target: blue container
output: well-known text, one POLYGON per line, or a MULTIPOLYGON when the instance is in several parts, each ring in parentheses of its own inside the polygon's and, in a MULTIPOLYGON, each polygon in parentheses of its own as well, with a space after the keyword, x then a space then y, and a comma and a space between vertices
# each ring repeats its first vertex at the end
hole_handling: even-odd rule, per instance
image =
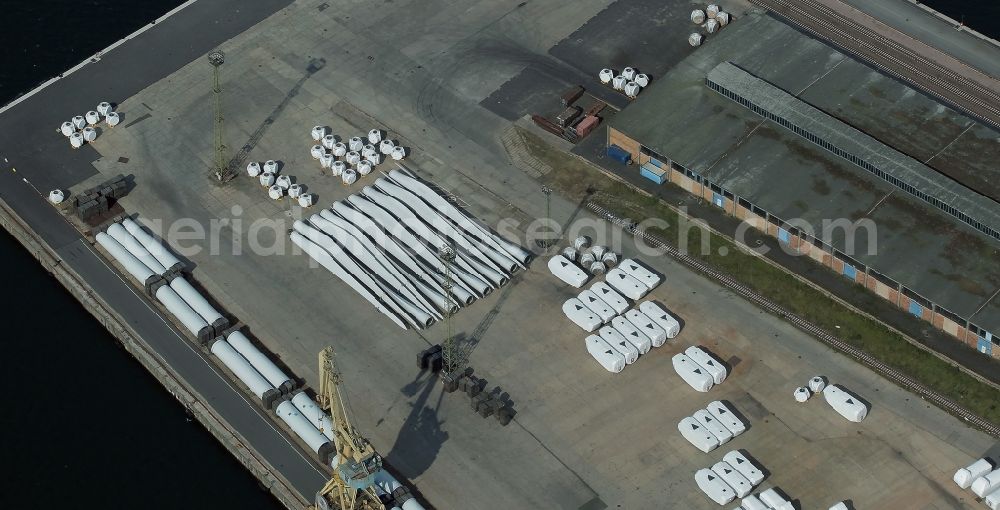
POLYGON ((631 160, 631 154, 624 149, 616 145, 610 145, 607 149, 607 155, 611 158, 623 164, 630 164, 631 160))
POLYGON ((640 166, 640 175, 658 184, 663 184, 666 179, 666 172, 658 168, 645 165, 640 166))

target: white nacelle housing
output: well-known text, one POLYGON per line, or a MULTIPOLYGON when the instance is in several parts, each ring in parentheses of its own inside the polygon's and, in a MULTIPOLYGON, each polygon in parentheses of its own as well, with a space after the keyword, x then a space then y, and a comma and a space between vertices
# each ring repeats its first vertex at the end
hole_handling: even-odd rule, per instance
MULTIPOLYGON (((595 282, 590 289, 595 294, 618 314, 622 314, 629 308, 629 304, 618 292, 613 289, 605 282, 595 282)), ((567 246, 567 250, 574 249, 567 246)))
POLYGON ((625 318, 621 316, 616 316, 611 321, 611 325, 630 343, 638 350, 640 355, 645 354, 651 349, 651 343, 650 339, 636 328, 625 318))
POLYGON ((859 424, 867 415, 868 410, 866 405, 853 395, 844 389, 834 385, 830 385, 824 389, 823 394, 827 402, 840 414, 846 419, 859 424))
POLYGON ((547 265, 552 274, 564 282, 576 288, 580 288, 586 283, 588 276, 584 271, 560 255, 557 255, 550 258, 547 265))
POLYGON ((672 363, 675 370, 681 378, 695 390, 701 392, 708 392, 714 385, 713 377, 709 374, 699 365, 684 354, 678 353, 672 359, 672 363))
POLYGON ((974 480, 971 485, 972 492, 977 496, 982 498, 1000 488, 1000 468, 974 480))
POLYGON ((650 271, 634 260, 626 258, 621 260, 618 266, 621 269, 627 274, 635 278, 645 285, 650 290, 655 289, 662 281, 661 277, 650 271))
POLYGON ((764 474, 753 462, 744 455, 735 449, 724 455, 723 460, 736 469, 741 474, 748 479, 753 486, 759 485, 764 479, 764 474))
POLYGON ((785 505, 789 504, 789 501, 785 499, 782 495, 777 492, 775 488, 769 488, 759 494, 759 499, 773 509, 782 509, 785 505))
POLYGON ((736 495, 733 489, 726 483, 719 476, 709 469, 700 469, 695 474, 695 480, 698 486, 707 496, 718 504, 723 505, 727 504, 735 499, 736 495))
POLYGON ((633 300, 640 300, 650 289, 633 277, 624 272, 620 267, 615 267, 606 273, 605 281, 613 288, 626 297, 633 300))
POLYGON ((748 480, 725 461, 721 461, 712 466, 712 471, 721 477, 735 492, 738 498, 744 498, 752 492, 753 486, 748 480))
POLYGON ((959 469, 955 474, 953 479, 958 486, 963 489, 968 489, 971 485, 973 481, 987 474, 993 470, 993 466, 986 458, 981 458, 964 468, 959 469))
POLYGON ((603 326, 599 331, 601 338, 605 340, 610 346, 614 348, 625 357, 626 364, 632 364, 638 359, 639 351, 630 343, 616 330, 610 326, 603 326))
POLYGON ((983 503, 991 510, 1000 510, 1000 491, 996 491, 983 498, 983 503))
POLYGON ((680 325, 679 321, 664 310, 658 305, 650 300, 639 304, 639 311, 646 315, 665 331, 666 339, 671 339, 676 337, 680 330, 680 325))
POLYGON ((730 431, 734 437, 739 435, 746 431, 746 426, 743 422, 724 402, 718 400, 709 403, 706 409, 711 415, 730 431))
POLYGON ((634 309, 626 312, 623 316, 641 332, 649 338, 653 347, 660 347, 665 343, 667 336, 665 331, 646 315, 640 311, 634 309))
POLYGON ((731 432, 711 415, 707 410, 703 409, 694 413, 692 417, 701 425, 704 427, 717 438, 720 445, 727 443, 733 437, 731 432))
POLYGON ((599 298, 598 298, 596 294, 588 289, 579 293, 578 298, 587 307, 601 318, 602 323, 607 323, 616 315, 614 310, 609 305, 599 298))
POLYGON ((588 335, 585 341, 587 349, 594 359, 604 368, 610 372, 614 373, 618 373, 622 371, 626 364, 625 358, 616 350, 609 345, 600 337, 596 335, 588 335))
POLYGON ((599 317, 587 307, 577 298, 571 298, 563 304, 562 309, 565 315, 572 321, 587 332, 592 332, 599 328, 603 323, 599 317))
POLYGON ((767 506, 757 498, 757 496, 751 494, 743 498, 741 502, 741 508, 744 510, 770 510, 767 506))
POLYGON ((693 417, 686 417, 678 423, 678 430, 687 441, 706 454, 719 446, 717 438, 701 425, 693 417))
POLYGON ((699 346, 692 346, 685 350, 685 354, 695 362, 702 367, 711 375, 715 384, 721 384, 726 379, 727 371, 725 367, 713 357, 703 348, 699 346))

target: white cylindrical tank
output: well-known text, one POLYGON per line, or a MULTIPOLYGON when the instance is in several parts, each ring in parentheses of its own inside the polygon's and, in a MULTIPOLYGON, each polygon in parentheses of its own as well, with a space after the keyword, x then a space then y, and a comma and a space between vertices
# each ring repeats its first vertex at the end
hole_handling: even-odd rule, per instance
POLYGON ((291 401, 285 401, 277 406, 275 412, 295 433, 300 438, 308 445, 311 450, 319 455, 324 462, 326 462, 331 449, 330 440, 324 435, 303 416, 291 401))
POLYGON ((332 152, 335 157, 342 157, 348 152, 345 144, 341 142, 336 142, 332 148, 332 152))
POLYGON ((97 105, 96 110, 101 116, 107 116, 111 110, 111 106, 109 102, 102 102, 97 105))
POLYGON ((360 161, 357 165, 356 169, 359 175, 363 176, 367 175, 371 172, 372 168, 372 163, 367 160, 363 161, 360 161))
POLYGON ((640 91, 641 91, 641 87, 637 83, 633 82, 628 82, 625 86, 624 91, 627 96, 631 98, 636 98, 640 91))
POLYGON ((607 269, 603 262, 599 261, 595 261, 589 266, 589 270, 591 274, 596 275, 600 275, 605 273, 607 269))
POLYGON ((251 177, 258 177, 261 173, 261 167, 259 162, 254 161, 247 164, 247 174, 251 177))
POLYGON ((616 254, 612 251, 608 251, 601 256, 601 260, 605 265, 607 267, 611 267, 618 263, 618 258, 616 254))
POLYGON ((366 156, 364 160, 368 162, 373 166, 377 165, 381 163, 383 159, 383 155, 379 153, 373 153, 366 156))
POLYGON ((76 129, 72 122, 67 121, 67 122, 62 123, 60 127, 60 131, 64 136, 68 137, 72 135, 76 130, 76 129))
POLYGON ((331 175, 336 176, 340 176, 347 167, 346 163, 342 161, 334 161, 330 167, 331 171, 331 175))
POLYGON ((814 393, 818 393, 823 391, 826 386, 826 381, 824 377, 820 376, 814 376, 809 380, 808 384, 809 390, 814 393))
POLYGON ((335 136, 332 134, 326 134, 322 139, 321 145, 328 150, 332 150, 334 146, 337 142, 335 136))
POLYGON ((288 194, 290 198, 297 198, 302 195, 303 190, 302 185, 298 184, 291 184, 288 189, 288 194))
POLYGON ((355 165, 362 159, 359 153, 355 151, 349 151, 345 156, 345 162, 350 165, 355 165))
POLYGON ((975 495, 981 498, 997 490, 1000 486, 1000 468, 974 480, 971 485, 971 489, 975 495))
POLYGON ((357 172, 350 168, 346 168, 341 175, 342 181, 344 185, 350 185, 357 181, 357 172))
POLYGON ((320 162, 321 168, 329 168, 334 161, 334 155, 327 153, 321 156, 319 160, 320 162))
POLYGON ((363 140, 359 137, 356 136, 349 139, 348 143, 348 147, 350 151, 358 152, 363 148, 364 144, 363 140))
POLYGON ((693 33, 689 35, 688 40, 689 44, 693 47, 697 47, 702 43, 703 37, 700 33, 693 33))
POLYGON ((149 251, 120 224, 116 223, 108 226, 107 233, 131 254, 148 268, 155 274, 162 274, 166 272, 166 268, 155 259, 149 251))
POLYGON ((265 172, 259 175, 259 182, 261 186, 268 187, 274 185, 275 181, 275 175, 270 172, 265 172))
POLYGON ((330 440, 334 440, 333 422, 329 415, 326 413, 303 391, 294 396, 291 401, 299 411, 307 420, 330 440))
POLYGON ((730 17, 729 13, 720 11, 715 18, 718 23, 720 27, 725 27, 730 22, 730 17))
POLYGON ((86 142, 92 142, 96 139, 97 135, 97 131, 93 127, 87 126, 81 131, 83 138, 86 142))
POLYGON ((50 191, 48 196, 48 200, 53 204, 57 205, 62 203, 65 199, 65 195, 63 191, 58 189, 50 191))
POLYGON ((607 68, 603 68, 599 73, 599 78, 601 82, 606 85, 610 83, 614 76, 614 70, 607 68))
POLYGON ((74 126, 78 130, 83 129, 87 124, 86 120, 85 120, 84 116, 78 116, 74 116, 71 120, 74 126))
POLYGON ((268 195, 271 199, 276 200, 283 198, 284 194, 284 188, 276 184, 269 187, 268 191, 268 195))
POLYGON ((106 116, 106 123, 109 127, 113 127, 117 125, 120 121, 120 117, 118 113, 110 110, 106 116))
POLYGON ((576 250, 581 251, 585 249, 590 246, 590 239, 585 236, 579 236, 573 241, 573 246, 576 250))
POLYGON ((710 19, 705 23, 704 28, 708 34, 713 34, 718 30, 719 26, 718 22, 714 19, 710 19))
POLYGON ((326 128, 323 126, 313 126, 311 133, 312 139, 315 141, 320 141, 326 134, 326 128))
POLYGON ((801 403, 807 401, 812 395, 809 389, 805 387, 799 387, 794 390, 793 395, 796 401, 801 403))
POLYGON ((980 458, 975 462, 964 468, 959 469, 954 476, 953 479, 958 486, 963 489, 968 489, 973 481, 987 474, 993 470, 993 465, 986 458, 980 458))
POLYGON ((575 262, 578 255, 578 251, 571 246, 568 246, 563 249, 561 253, 563 257, 572 262, 575 262))
POLYGON ((171 253, 162 243, 154 238, 148 233, 137 223, 130 218, 124 218, 121 223, 132 236, 144 246, 161 265, 169 270, 179 270, 183 268, 183 265, 178 258, 171 253))
POLYGON ((696 9, 692 11, 690 18, 693 23, 700 25, 705 21, 706 17, 705 12, 699 9, 696 9))
POLYGON ((392 151, 390 155, 392 159, 396 161, 400 161, 404 159, 406 155, 406 149, 401 146, 397 146, 392 149, 392 151))
POLYGON ((72 148, 77 149, 81 147, 84 142, 84 138, 82 133, 77 132, 72 134, 69 138, 70 143, 72 148))
POLYGON ((619 90, 619 91, 623 90, 625 86, 628 81, 623 75, 617 75, 612 80, 612 86, 615 90, 619 90))
POLYGON ((378 147, 380 153, 385 155, 389 155, 395 146, 395 144, 392 140, 386 139, 380 142, 378 147))
POLYGON ((382 132, 378 129, 373 129, 368 132, 367 138, 370 144, 375 144, 379 143, 382 139, 382 132))
POLYGON ((288 190, 292 184, 291 177, 287 175, 281 175, 276 178, 275 186, 276 185, 282 188, 282 190, 288 190))
POLYGON ((228 335, 227 340, 243 357, 275 387, 285 393, 289 392, 294 386, 294 382, 275 364, 268 358, 240 331, 234 331, 228 335))
POLYGON ((321 145, 313 145, 310 150, 310 154, 313 159, 318 159, 326 152, 321 145))
POLYGON ((706 16, 710 19, 714 19, 720 11, 720 7, 716 4, 709 4, 706 9, 706 16))
POLYGON ((310 193, 305 194, 301 194, 298 198, 298 203, 300 207, 306 208, 310 207, 314 204, 315 200, 315 195, 310 193))
POLYGON ((88 125, 92 126, 97 124, 101 121, 101 116, 95 111, 88 111, 85 115, 85 120, 88 125))
POLYGON ((207 322, 199 315, 187 304, 183 300, 170 286, 164 285, 156 290, 155 295, 158 301, 163 304, 172 315, 180 321, 189 332, 196 337, 201 338, 201 332, 209 326, 207 322))
POLYGON ((265 378, 250 365, 248 361, 223 339, 219 339, 211 345, 210 350, 232 373, 249 388, 252 393, 263 400, 265 394, 269 391, 277 391, 265 378))
POLYGON ((650 79, 648 75, 640 73, 636 75, 635 79, 633 81, 638 85, 643 88, 647 87, 650 83, 650 79))
POLYGON ((267 160, 264 164, 263 169, 265 172, 269 172, 276 175, 278 172, 278 163, 274 160, 267 160))
POLYGON ((223 316, 188 282, 182 277, 179 276, 170 281, 170 287, 200 316, 209 324, 213 325, 224 321, 223 316))
POLYGON ((622 70, 621 74, 626 80, 630 81, 634 80, 637 73, 636 69, 631 67, 627 67, 622 70))

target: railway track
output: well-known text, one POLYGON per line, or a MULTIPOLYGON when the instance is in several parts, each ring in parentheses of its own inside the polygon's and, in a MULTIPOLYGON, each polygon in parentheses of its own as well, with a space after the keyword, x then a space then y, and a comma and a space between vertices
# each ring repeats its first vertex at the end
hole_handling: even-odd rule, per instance
POLYGON ((587 202, 586 207, 600 217, 621 227, 689 267, 708 276, 763 309, 786 320, 798 328, 851 357, 896 384, 916 394, 925 400, 932 403, 995 437, 1000 438, 1000 426, 984 419, 945 396, 925 386, 915 379, 891 367, 869 354, 847 343, 819 327, 789 311, 734 279, 730 276, 715 269, 703 262, 685 254, 653 235, 638 229, 601 206, 592 202, 587 202))
POLYGON ((1000 129, 1000 94, 978 82, 962 76, 898 43, 837 13, 828 7, 805 0, 750 0, 753 4, 763 7, 792 24, 834 44, 849 53, 875 66, 882 71, 907 82, 992 127, 1000 129))

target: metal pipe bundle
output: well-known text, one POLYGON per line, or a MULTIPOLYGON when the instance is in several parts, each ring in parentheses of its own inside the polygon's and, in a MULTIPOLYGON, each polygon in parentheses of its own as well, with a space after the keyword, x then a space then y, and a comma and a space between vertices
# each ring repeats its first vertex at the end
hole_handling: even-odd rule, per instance
POLYGON ((294 388, 295 382, 288 376, 272 361, 254 345, 250 341, 241 331, 234 331, 228 335, 227 340, 232 347, 238 352, 262 375, 267 379, 269 383, 283 393, 288 393, 294 388))

